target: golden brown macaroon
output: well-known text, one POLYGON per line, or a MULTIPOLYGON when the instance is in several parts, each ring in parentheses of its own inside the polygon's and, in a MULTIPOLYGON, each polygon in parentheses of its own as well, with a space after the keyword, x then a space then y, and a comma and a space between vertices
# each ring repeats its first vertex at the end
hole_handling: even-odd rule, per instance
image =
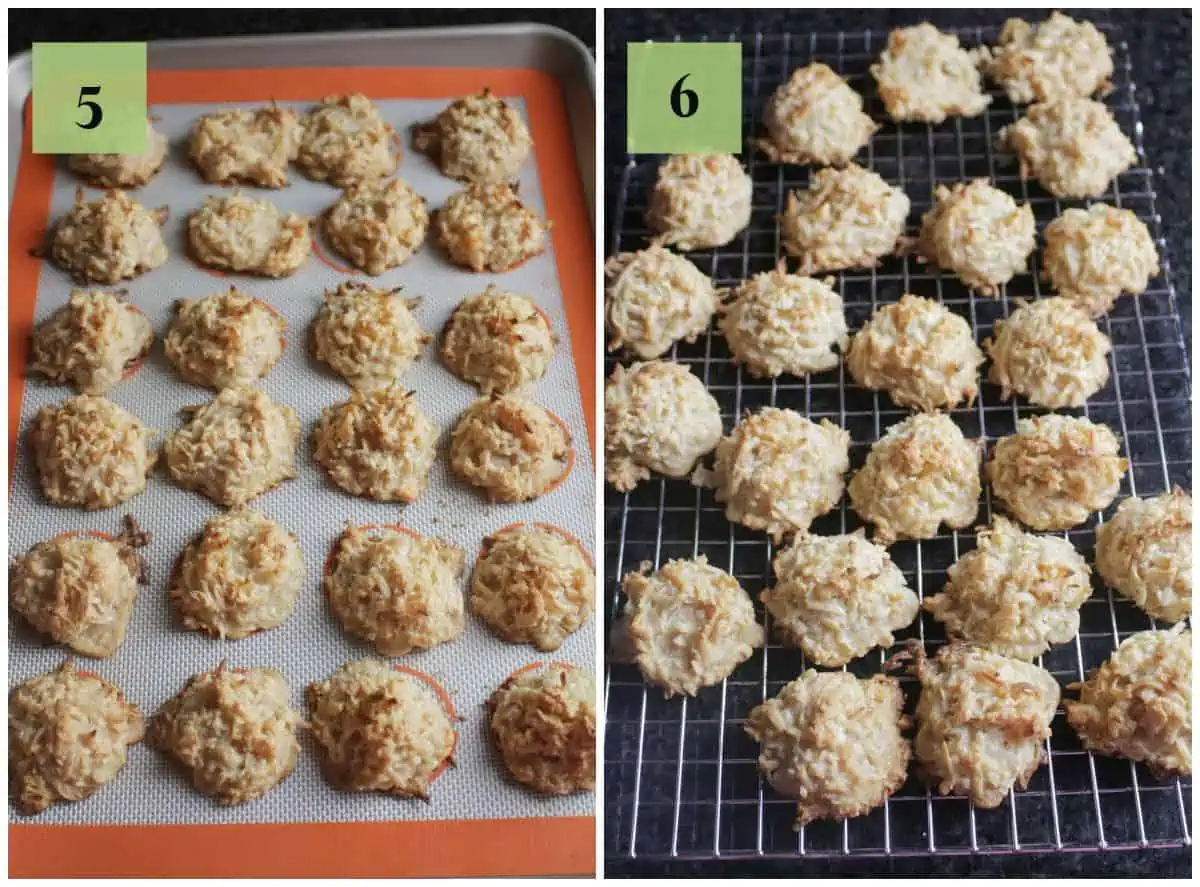
POLYGON ((749 224, 752 210, 753 182, 736 157, 729 154, 672 155, 658 168, 656 182, 650 197, 646 218, 648 227, 659 234, 654 242, 686 251, 722 246, 729 243, 749 224))
POLYGON ((777 88, 764 107, 762 117, 768 136, 754 140, 754 145, 774 163, 845 165, 870 139, 879 126, 862 110, 863 98, 840 76, 825 64, 817 62, 794 70, 786 82, 777 88))
POLYGON ((376 105, 362 93, 324 96, 319 105, 303 118, 299 149, 295 160, 309 178, 343 188, 361 182, 368 182, 387 177, 395 171, 400 158, 400 150, 393 130, 383 119, 376 105))
POLYGON ((338 200, 323 216, 323 230, 336 251, 354 266, 373 277, 404 264, 415 254, 425 240, 429 219, 426 201, 401 179, 397 178, 387 182, 365 182, 349 186, 338 200))
POLYGON ((1122 294, 1140 295, 1147 290, 1150 280, 1159 272, 1159 256, 1148 227, 1131 211, 1102 204, 1093 204, 1086 209, 1070 208, 1048 224, 1044 232, 1045 248, 1041 260, 1044 275, 1058 294, 1077 304, 1093 316, 1101 315, 1111 309, 1122 294))
POLYGON ((267 200, 248 196, 236 190, 232 194, 206 198, 203 204, 188 217, 187 232, 190 255, 196 262, 212 268, 271 278, 287 277, 295 273, 307 260, 312 248, 309 218, 293 212, 284 213, 267 200))
POLYGON ((987 74, 1003 88, 1009 99, 1015 104, 1069 97, 1086 97, 1108 89, 1113 67, 1111 52, 1104 35, 1089 21, 1078 22, 1055 10, 1044 22, 1034 25, 1016 18, 1006 20, 987 66, 987 74))
POLYGON ((53 261, 81 284, 91 283, 112 284, 137 277, 164 264, 169 255, 160 230, 167 218, 167 208, 149 211, 125 191, 111 190, 89 203, 81 187, 76 193, 75 204, 55 224, 50 240, 49 254, 53 261))
POLYGON ((1192 592, 1192 497, 1178 486, 1169 493, 1144 499, 1133 497, 1120 502, 1114 517, 1096 528, 1096 568, 1105 583, 1136 604, 1153 618, 1174 623, 1190 617, 1192 592))
POLYGON ((413 149, 429 156, 444 174, 457 180, 492 183, 509 182, 516 178, 533 145, 529 130, 517 109, 492 93, 486 88, 454 101, 439 113, 433 121, 415 125, 412 130, 413 149))
POLYGON ((399 288, 390 290, 378 289, 365 281, 347 281, 325 292, 323 304, 312 326, 311 346, 315 357, 326 363, 355 388, 365 390, 389 387, 419 358, 422 350, 432 337, 421 329, 413 313, 421 299, 402 297, 399 288))
POLYGON ((68 162, 69 168, 94 188, 138 188, 148 183, 161 169, 168 152, 168 140, 148 121, 146 127, 146 147, 142 152, 134 154, 107 153, 70 155, 68 162))
POLYGON ((894 29, 889 34, 886 48, 870 71, 889 116, 895 121, 911 121, 941 124, 950 116, 974 117, 986 111, 992 100, 983 89, 979 67, 990 58, 985 46, 968 51, 962 47, 956 35, 941 32, 927 21, 915 26, 894 29))
POLYGON ((701 272, 691 261, 657 244, 652 244, 644 250, 620 253, 605 262, 605 325, 610 338, 608 349, 612 351, 624 348, 640 359, 649 360, 661 356, 678 341, 693 342, 707 330, 717 306, 717 293, 710 278, 701 272))
POLYGON ((164 340, 165 355, 186 381, 218 390, 230 387, 249 385, 269 372, 283 355, 285 321, 263 302, 232 287, 197 300, 181 299, 174 304, 175 316, 164 340))
POLYGON ((502 273, 513 269, 530 259, 543 253, 549 244, 549 234, 553 223, 543 219, 521 201, 516 186, 505 184, 482 184, 473 182, 451 195, 443 207, 433 213, 433 233, 438 244, 452 263, 476 272, 502 273))
POLYGON ((35 328, 32 339, 30 368, 58 384, 70 384, 81 394, 103 395, 123 379, 149 351, 154 341, 154 332, 144 312, 127 302, 123 292, 73 290, 67 304, 35 328))
POLYGON ((282 188, 288 185, 288 164, 297 158, 303 126, 302 121, 295 111, 272 104, 264 108, 223 110, 204 115, 195 124, 189 137, 189 158, 206 181, 223 185, 243 184, 267 188, 282 188))
POLYGON ((442 361, 456 376, 477 386, 484 395, 522 390, 545 375, 558 343, 558 338, 544 314, 529 296, 501 291, 494 285, 489 285, 484 292, 467 297, 454 310, 444 329, 441 350, 442 361))

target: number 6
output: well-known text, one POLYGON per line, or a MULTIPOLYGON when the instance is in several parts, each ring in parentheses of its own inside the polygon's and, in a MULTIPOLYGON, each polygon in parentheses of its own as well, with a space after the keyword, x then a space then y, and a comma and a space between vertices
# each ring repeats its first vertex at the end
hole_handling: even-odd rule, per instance
POLYGON ((77 104, 78 108, 87 107, 90 111, 90 116, 87 122, 83 123, 77 121, 76 125, 82 129, 89 130, 96 128, 102 122, 103 114, 101 107, 95 102, 83 100, 85 96, 98 96, 101 91, 101 86, 83 86, 80 90, 79 100, 77 104))
POLYGON ((687 118, 694 115, 698 109, 699 101, 696 92, 683 86, 684 82, 691 74, 684 74, 673 86, 670 96, 670 104, 672 112, 678 117, 687 118), (680 105, 686 104, 686 109, 680 105), (681 98, 685 100, 682 104, 681 98))

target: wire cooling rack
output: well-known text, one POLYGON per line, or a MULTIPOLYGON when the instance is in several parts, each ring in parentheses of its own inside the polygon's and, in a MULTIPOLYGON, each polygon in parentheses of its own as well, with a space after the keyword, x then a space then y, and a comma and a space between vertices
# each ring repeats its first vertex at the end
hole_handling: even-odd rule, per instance
MULTIPOLYGON (((843 823, 817 822, 793 832, 794 804, 761 781, 755 765, 758 747, 742 730, 748 712, 804 670, 802 653, 776 643, 757 597, 770 580, 774 546, 765 535, 728 523, 710 491, 658 477, 623 496, 608 488, 605 501, 605 556, 611 620, 623 610, 620 577, 643 562, 701 555, 735 575, 754 599, 769 642, 724 682, 693 697, 665 700, 657 689, 646 689, 635 666, 610 664, 606 681, 605 846, 608 861, 647 859, 881 857, 1186 846, 1191 842, 1191 781, 1157 779, 1141 766, 1085 752, 1059 709, 1054 721, 1048 760, 1028 785, 995 810, 975 809, 963 798, 936 796, 914 774, 882 808, 843 823)), ((1115 59, 1114 90, 1105 100, 1138 149, 1139 165, 1120 176, 1101 200, 1134 211, 1150 228, 1160 251, 1161 273, 1141 298, 1123 298, 1099 324, 1113 341, 1110 383, 1076 413, 1107 424, 1121 436, 1131 466, 1119 497, 1162 493, 1176 484, 1190 490, 1190 372, 1155 197, 1155 180, 1142 150, 1142 130, 1127 46, 1110 33, 1115 59)), ((904 189, 913 203, 908 232, 914 235, 937 184, 984 177, 1033 207, 1040 230, 1069 204, 1018 178, 1016 159, 995 148, 996 133, 1021 113, 997 90, 989 111, 974 119, 955 118, 939 126, 885 123, 857 160, 904 189)), ((720 403, 727 430, 746 411, 773 404, 836 422, 850 431, 852 471, 887 427, 908 415, 885 396, 855 387, 840 368, 807 379, 754 380, 733 365, 723 337, 711 330, 694 344, 679 344, 666 356, 691 366, 720 403)), ((850 79, 876 120, 886 119, 867 70, 886 42, 886 33, 697 37, 743 42, 745 134, 757 134, 762 103, 793 69, 819 59, 850 79)), ((896 301, 904 291, 937 298, 970 321, 980 343, 1020 297, 1041 297, 1037 253, 1028 272, 1014 279, 1001 299, 980 297, 908 257, 888 259, 878 269, 837 275, 850 329, 857 330, 878 305, 896 301)), ((776 220, 789 190, 807 187, 808 168, 774 164, 749 151, 742 158, 754 183, 753 215, 749 228, 727 247, 688 254, 721 287, 771 268, 782 254, 776 220)), ((1039 661, 1065 685, 1101 663, 1123 638, 1154 623, 1096 579, 1076 641, 1055 647, 1039 661)), ((629 157, 610 200, 610 253, 644 248, 650 235, 643 218, 660 157, 629 157)), ((948 566, 975 544, 972 531, 895 544, 889 552, 920 596, 940 591, 948 566)), ((1023 401, 1001 402, 997 388, 985 383, 975 404, 951 414, 967 436, 991 442, 1014 431, 1016 418, 1033 413, 1023 401)), ((940 625, 925 614, 896 641, 919 637, 931 653, 946 639, 940 625)), ((849 532, 861 524, 843 499, 840 509, 814 523, 814 533, 849 532)), ((1114 508, 1066 534, 1092 564, 1095 528, 1114 508)), ((848 667, 859 675, 877 673, 894 648, 869 654, 848 667)), ((996 30, 959 30, 965 46, 996 42, 996 30)), ((985 488, 978 523, 990 520, 994 506, 985 488)), ((910 714, 917 694, 914 678, 903 677, 910 714)))

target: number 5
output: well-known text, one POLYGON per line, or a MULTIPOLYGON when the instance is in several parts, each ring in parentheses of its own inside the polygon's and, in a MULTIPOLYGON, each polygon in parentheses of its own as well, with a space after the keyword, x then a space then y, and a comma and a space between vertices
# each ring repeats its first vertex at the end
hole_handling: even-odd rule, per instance
POLYGON ((76 122, 77 127, 87 130, 95 129, 102 122, 103 114, 101 107, 94 101, 85 101, 84 96, 98 96, 101 91, 101 86, 85 86, 80 89, 79 100, 77 104, 78 108, 87 107, 90 111, 90 116, 87 122, 76 122))
POLYGON ((678 117, 687 118, 694 115, 698 109, 699 100, 696 92, 683 86, 684 82, 691 74, 684 74, 673 86, 670 96, 670 104, 672 112, 678 117))

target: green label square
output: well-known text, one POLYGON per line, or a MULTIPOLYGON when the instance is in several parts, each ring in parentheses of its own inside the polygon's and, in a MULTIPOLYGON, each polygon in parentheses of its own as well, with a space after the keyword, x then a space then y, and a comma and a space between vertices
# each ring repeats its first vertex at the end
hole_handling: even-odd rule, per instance
POLYGON ((627 47, 627 149, 629 153, 694 154, 702 153, 741 153, 743 149, 742 122, 742 43, 671 43, 630 43, 627 47))
POLYGON ((147 132, 146 43, 34 43, 32 53, 33 83, 32 92, 33 152, 56 154, 107 153, 135 154, 145 151, 147 132))

